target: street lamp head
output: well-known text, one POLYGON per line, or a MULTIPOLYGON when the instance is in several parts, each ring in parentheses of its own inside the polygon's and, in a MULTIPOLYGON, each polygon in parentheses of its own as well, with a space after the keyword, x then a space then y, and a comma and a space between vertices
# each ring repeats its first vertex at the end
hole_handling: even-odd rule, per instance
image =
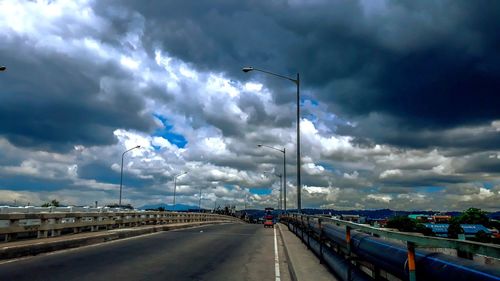
POLYGON ((138 145, 134 148, 140 148, 142 146, 138 145))
POLYGON ((0 66, 0 71, 5 71, 7 68, 4 66, 0 66))
POLYGON ((262 144, 258 144, 257 147, 262 147, 263 145, 262 144))
POLYGON ((244 67, 243 66, 242 71, 246 73, 247 72, 249 72, 255 69, 252 67, 244 67))

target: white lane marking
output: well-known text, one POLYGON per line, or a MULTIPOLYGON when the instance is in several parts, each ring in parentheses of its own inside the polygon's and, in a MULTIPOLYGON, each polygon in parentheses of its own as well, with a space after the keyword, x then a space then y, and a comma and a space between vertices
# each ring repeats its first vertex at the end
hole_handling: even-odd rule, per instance
POLYGON ((276 228, 274 228, 274 245, 275 263, 275 269, 276 281, 280 281, 280 277, 279 260, 278 250, 277 241, 276 228))

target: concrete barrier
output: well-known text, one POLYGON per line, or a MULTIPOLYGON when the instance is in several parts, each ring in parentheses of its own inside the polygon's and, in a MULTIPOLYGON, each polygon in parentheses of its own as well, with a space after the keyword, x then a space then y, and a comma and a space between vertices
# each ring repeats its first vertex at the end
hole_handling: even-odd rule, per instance
POLYGON ((3 236, 4 242, 14 241, 18 236, 42 238, 53 237, 59 236, 65 234, 73 234, 88 231, 92 232, 97 231, 128 227, 134 227, 146 225, 158 225, 178 223, 222 221, 240 221, 239 219, 229 216, 206 213, 162 212, 152 211, 120 211, 118 212, 51 212, 47 213, 43 212, 32 213, 28 212, 24 213, 0 213, 0 237, 3 236))

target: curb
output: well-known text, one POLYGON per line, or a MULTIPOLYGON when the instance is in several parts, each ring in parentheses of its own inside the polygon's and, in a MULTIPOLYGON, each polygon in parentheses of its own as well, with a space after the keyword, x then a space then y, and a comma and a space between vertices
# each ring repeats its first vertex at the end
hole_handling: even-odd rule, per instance
POLYGON ((295 271, 288 252, 287 245, 286 241, 283 234, 282 233, 281 227, 282 223, 277 223, 278 227, 281 239, 282 239, 283 243, 284 252, 287 259, 288 268, 292 281, 298 281, 295 271))
POLYGON ((162 231, 166 231, 178 229, 189 228, 204 225, 209 225, 227 223, 226 221, 208 222, 207 223, 199 222, 182 225, 164 225, 147 228, 116 231, 110 230, 111 233, 104 233, 89 237, 80 237, 72 238, 68 237, 69 239, 57 241, 43 241, 43 239, 33 240, 33 243, 23 245, 9 246, 7 245, 0 248, 0 261, 28 256, 34 256, 39 254, 57 251, 66 249, 75 248, 116 240, 148 234, 162 231))

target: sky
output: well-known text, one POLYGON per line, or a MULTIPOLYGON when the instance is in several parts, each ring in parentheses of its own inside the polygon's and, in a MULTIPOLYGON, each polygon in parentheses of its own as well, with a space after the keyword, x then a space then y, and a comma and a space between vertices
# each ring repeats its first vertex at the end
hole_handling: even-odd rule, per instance
POLYGON ((0 74, 0 204, 40 204, 55 199, 66 205, 112 204, 118 201, 122 152, 138 145, 142 147, 125 153, 123 171, 123 201, 137 207, 149 204, 172 204, 174 175, 188 172, 177 179, 177 203, 198 206, 200 188, 203 208, 229 204, 239 207, 260 208, 277 206, 280 184, 278 175, 283 169, 283 153, 256 145, 262 144, 286 150, 287 185, 287 208, 296 208, 296 85, 290 81, 255 71, 244 73, 241 67, 250 66, 294 78, 300 72, 302 208, 426 210, 463 210, 471 206, 494 212, 500 208, 500 2, 453 0, 429 1, 339 0, 310 0, 236 1, 228 0, 166 1, 70 0, 37 1, 1 0, 0 5, 0 64, 8 68, 0 74))

